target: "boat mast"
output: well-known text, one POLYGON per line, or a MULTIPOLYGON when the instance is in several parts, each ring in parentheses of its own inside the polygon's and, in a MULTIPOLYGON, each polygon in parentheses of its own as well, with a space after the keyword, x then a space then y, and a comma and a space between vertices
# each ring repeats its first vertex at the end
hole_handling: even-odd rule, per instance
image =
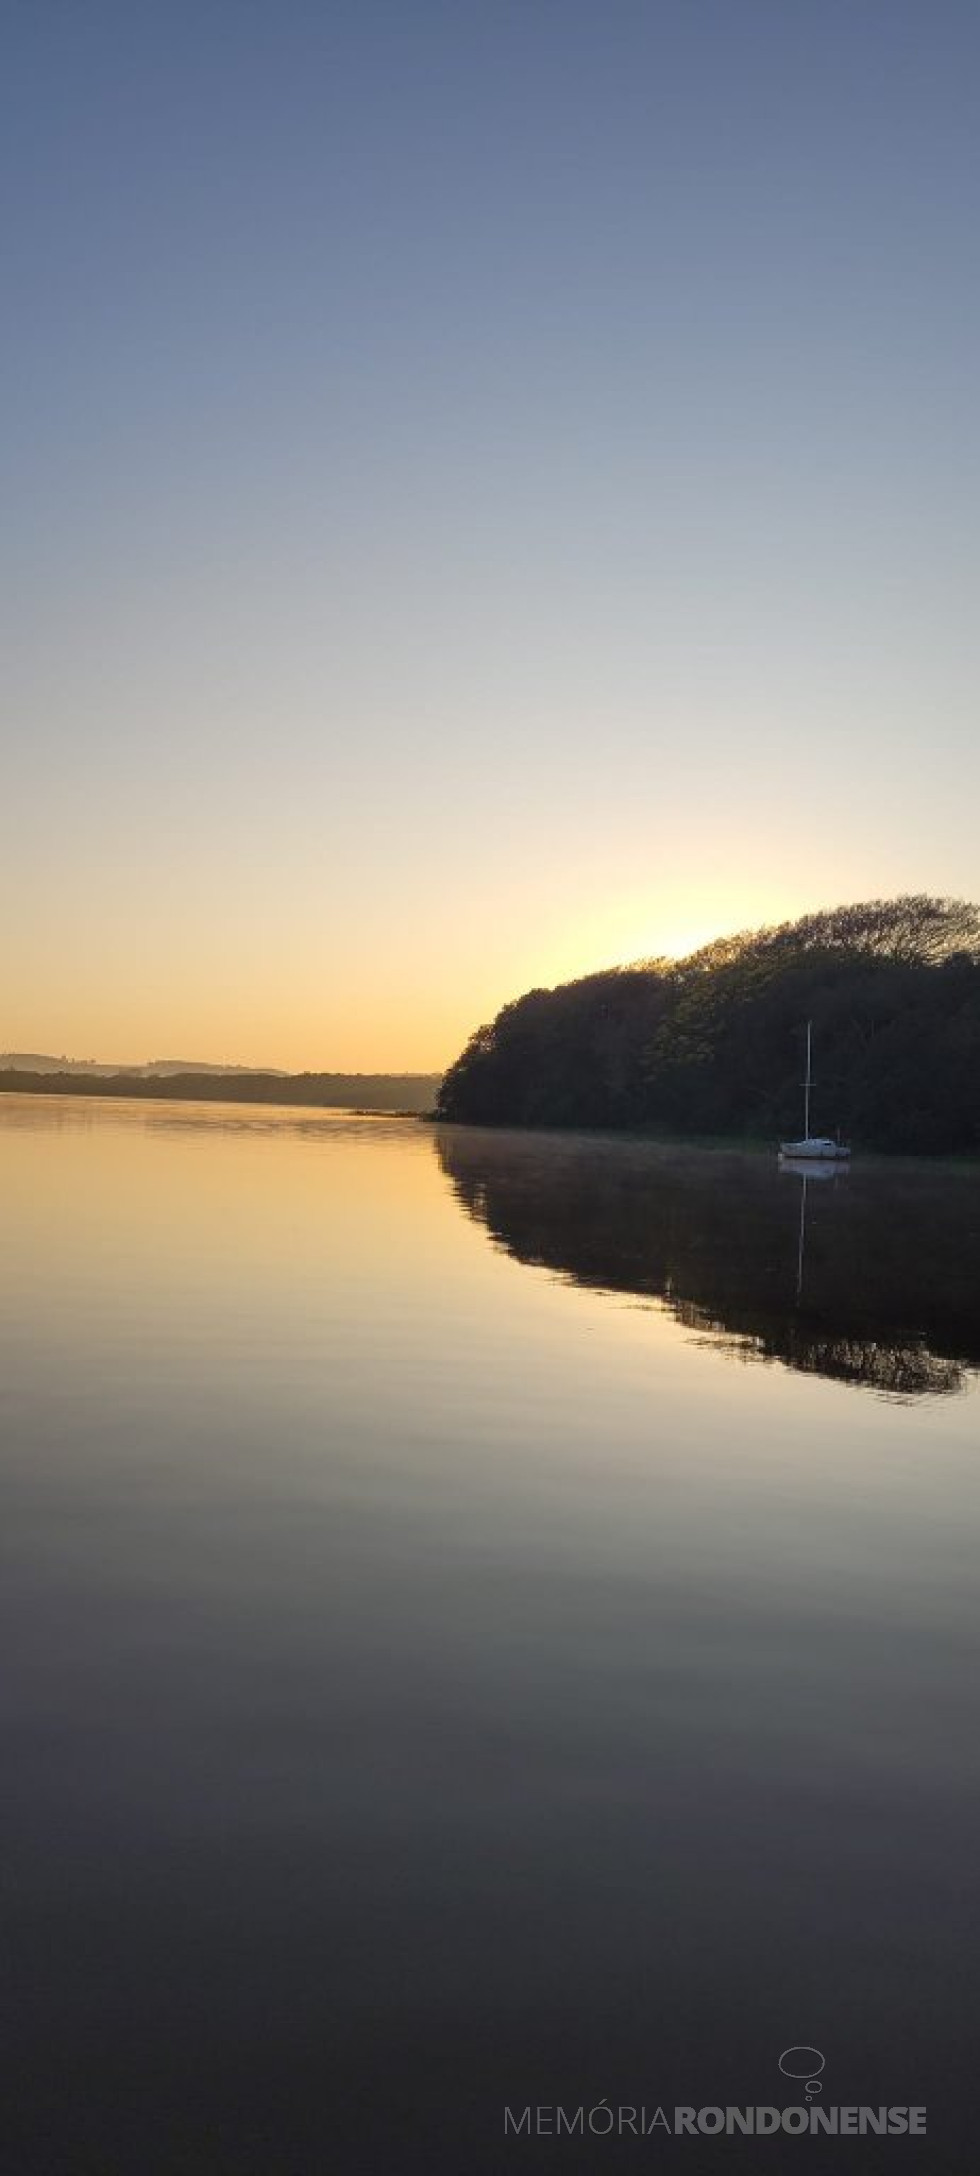
POLYGON ((812 1020, 807 1021, 807 1054, 805 1088, 805 1121, 804 1138, 809 1141, 810 1135, 810 1111, 811 1065, 812 1020))

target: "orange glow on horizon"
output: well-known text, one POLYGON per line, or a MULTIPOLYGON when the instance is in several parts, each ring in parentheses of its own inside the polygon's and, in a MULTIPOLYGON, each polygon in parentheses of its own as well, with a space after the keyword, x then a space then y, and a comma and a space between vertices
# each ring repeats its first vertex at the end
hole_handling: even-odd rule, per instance
POLYGON ((564 917, 569 898, 558 899, 549 917, 529 915, 519 895, 450 929, 353 932, 345 954, 343 935, 320 930, 300 947, 284 931, 278 953, 270 944, 259 958, 244 929, 237 958, 216 957, 203 932, 173 931, 155 963, 112 957, 95 973, 73 974, 71 954, 40 961, 30 990, 10 991, 3 1032, 4 1049, 126 1065, 162 1058, 293 1071, 439 1073, 453 1061, 475 1029, 528 989, 558 985, 601 970, 660 957, 681 958, 716 938, 790 917, 817 902, 720 885, 702 890, 680 884, 654 902, 634 888, 564 917))

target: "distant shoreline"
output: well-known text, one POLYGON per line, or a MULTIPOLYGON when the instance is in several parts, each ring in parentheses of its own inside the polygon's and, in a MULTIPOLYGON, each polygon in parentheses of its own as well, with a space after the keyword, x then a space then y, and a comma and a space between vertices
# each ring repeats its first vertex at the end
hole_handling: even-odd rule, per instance
POLYGON ((342 1109, 418 1118, 432 1110, 440 1081, 440 1075, 307 1073, 298 1075, 193 1073, 149 1076, 138 1074, 90 1075, 79 1073, 32 1073, 13 1068, 0 1070, 0 1094, 171 1102, 211 1102, 342 1109))

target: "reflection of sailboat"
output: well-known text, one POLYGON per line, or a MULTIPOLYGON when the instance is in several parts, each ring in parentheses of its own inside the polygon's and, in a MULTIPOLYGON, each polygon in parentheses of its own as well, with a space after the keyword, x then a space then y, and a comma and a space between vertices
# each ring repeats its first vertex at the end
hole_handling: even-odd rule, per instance
POLYGON ((805 1257, 807 1192, 808 1180, 810 1176, 827 1177, 832 1175, 827 1167, 812 1174, 805 1164, 799 1167, 802 1178, 797 1263, 796 1300, 798 1305, 802 1298, 805 1257))
POLYGON ((796 1301, 798 1305, 802 1297, 805 1259, 807 1196, 808 1182, 834 1180, 849 1168, 847 1163, 829 1159, 809 1161, 803 1158, 796 1159, 781 1153, 779 1170, 798 1176, 801 1180, 801 1194, 797 1260, 796 1301))
POLYGON ((807 1177, 805 1170, 802 1178, 797 1270, 796 1297, 798 1304, 802 1297, 803 1279, 805 1256, 807 1177))
POLYGON ((780 1157, 808 1166, 820 1164, 841 1164, 850 1158, 850 1148, 829 1137, 810 1135, 810 1100, 812 1080, 812 1021, 807 1022, 807 1051, 805 1089, 805 1119, 804 1136, 797 1140, 780 1143, 780 1157))

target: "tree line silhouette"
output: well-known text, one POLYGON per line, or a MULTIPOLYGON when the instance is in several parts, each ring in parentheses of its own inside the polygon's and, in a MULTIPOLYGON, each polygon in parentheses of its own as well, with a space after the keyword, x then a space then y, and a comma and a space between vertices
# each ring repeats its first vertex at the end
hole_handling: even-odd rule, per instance
POLYGON ((980 1151, 980 909, 967 901, 910 895, 835 908, 775 927, 718 940, 679 962, 659 959, 591 975, 553 990, 537 989, 505 1006, 493 1022, 478 1029, 443 1079, 436 1114, 444 1120, 503 1125, 635 1129, 718 1136, 771 1137, 801 1132, 804 1023, 812 1018, 815 1056, 812 1130, 841 1133, 861 1145, 911 1153, 967 1153, 980 1151))

